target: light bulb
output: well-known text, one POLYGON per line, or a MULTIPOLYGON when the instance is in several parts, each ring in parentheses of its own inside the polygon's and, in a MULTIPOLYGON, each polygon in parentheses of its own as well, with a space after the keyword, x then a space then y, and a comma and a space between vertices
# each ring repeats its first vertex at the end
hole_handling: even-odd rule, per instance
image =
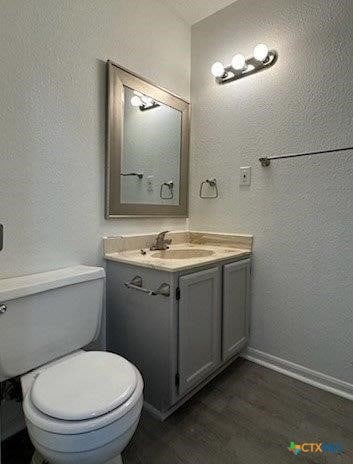
POLYGON ((264 44, 258 44, 254 49, 254 58, 258 61, 264 62, 267 58, 269 53, 269 51, 268 47, 264 44))
POLYGON ((148 106, 152 106, 154 102, 152 98, 147 96, 142 96, 141 99, 143 103, 144 104, 148 106))
POLYGON ((142 105, 142 102, 140 97, 135 95, 135 96, 132 97, 130 101, 132 106, 134 107, 138 107, 142 105))
POLYGON ((211 73, 216 77, 223 77, 225 73, 224 67, 222 63, 220 62, 216 62, 212 65, 211 69, 211 73))
POLYGON ((241 54, 237 54, 233 56, 231 64, 233 69, 238 70, 236 71, 244 70, 246 66, 246 62, 245 57, 241 54))

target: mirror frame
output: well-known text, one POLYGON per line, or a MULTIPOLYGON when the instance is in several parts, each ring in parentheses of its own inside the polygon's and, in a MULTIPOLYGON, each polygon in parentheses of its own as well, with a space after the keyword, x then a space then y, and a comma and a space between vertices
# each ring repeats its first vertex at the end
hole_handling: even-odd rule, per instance
POLYGON ((189 167, 189 142, 190 120, 190 106, 188 102, 108 60, 107 65, 107 132, 106 155, 106 219, 113 219, 125 217, 188 217, 188 189, 189 167), (121 203, 121 169, 123 134, 124 110, 124 86, 150 96, 155 100, 176 109, 182 113, 179 185, 179 205, 157 204, 127 203, 121 203))

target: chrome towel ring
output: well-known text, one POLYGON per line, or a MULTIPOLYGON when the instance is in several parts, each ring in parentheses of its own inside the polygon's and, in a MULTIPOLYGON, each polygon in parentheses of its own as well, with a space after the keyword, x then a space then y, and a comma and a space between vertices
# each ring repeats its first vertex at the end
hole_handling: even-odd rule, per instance
POLYGON ((174 195, 174 182, 172 181, 168 181, 170 182, 165 182, 161 184, 160 191, 160 198, 163 199, 173 199, 174 195), (163 195, 163 190, 165 186, 168 187, 169 191, 169 196, 167 193, 167 196, 163 195))
POLYGON ((205 199, 219 198, 218 197, 219 195, 217 183, 217 180, 214 178, 210 179, 207 179, 201 182, 200 187, 199 194, 200 198, 205 199), (203 192, 204 191, 204 187, 206 184, 210 187, 214 189, 214 195, 210 196, 205 196, 203 192))

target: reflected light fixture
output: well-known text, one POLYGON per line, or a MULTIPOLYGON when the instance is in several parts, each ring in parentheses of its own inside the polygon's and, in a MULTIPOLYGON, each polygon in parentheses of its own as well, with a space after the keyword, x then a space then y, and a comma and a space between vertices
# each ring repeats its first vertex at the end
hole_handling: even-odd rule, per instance
POLYGON ((151 97, 146 96, 142 96, 141 99, 144 105, 149 106, 153 105, 154 101, 151 97))
POLYGON ((253 53, 253 57, 246 59, 243 54, 238 53, 233 56, 230 66, 225 66, 219 61, 214 63, 211 68, 211 72, 218 84, 228 83, 233 81, 256 73, 274 65, 278 58, 278 53, 274 50, 269 50, 266 44, 261 43, 256 45, 253 53))
POLYGON ((131 98, 130 102, 133 107, 138 107, 142 105, 142 102, 140 97, 136 95, 135 95, 131 98))
POLYGON ((131 98, 130 102, 132 106, 138 108, 142 111, 144 111, 152 109, 160 106, 160 104, 159 104, 150 97, 142 94, 141 92, 135 91, 134 92, 134 96, 131 98))

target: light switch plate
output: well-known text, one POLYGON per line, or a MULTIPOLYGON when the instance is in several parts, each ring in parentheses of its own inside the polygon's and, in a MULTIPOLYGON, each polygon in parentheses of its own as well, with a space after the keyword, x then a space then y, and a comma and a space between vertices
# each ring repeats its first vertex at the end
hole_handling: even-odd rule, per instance
POLYGON ((240 170, 240 185, 243 186, 250 186, 251 184, 251 167, 249 166, 247 167, 241 167, 240 170))

